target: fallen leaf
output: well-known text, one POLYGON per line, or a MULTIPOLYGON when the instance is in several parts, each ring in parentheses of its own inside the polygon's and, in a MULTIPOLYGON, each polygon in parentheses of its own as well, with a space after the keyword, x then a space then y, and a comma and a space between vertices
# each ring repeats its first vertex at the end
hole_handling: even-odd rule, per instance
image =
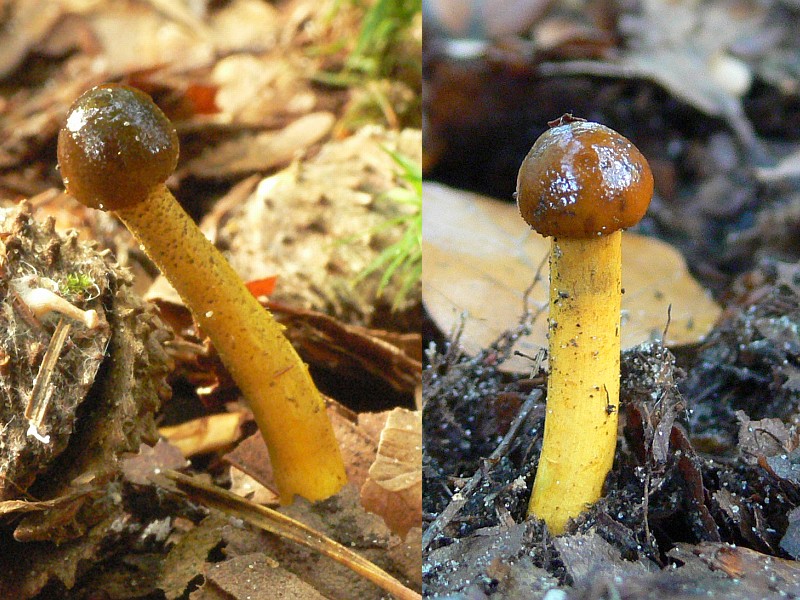
POLYGON ((249 281, 246 284, 247 289, 257 298, 262 296, 269 297, 274 291, 277 279, 277 276, 272 276, 249 281))
POLYGON ((657 571, 658 567, 655 562, 646 557, 642 557, 637 561, 623 559, 620 550, 605 540, 593 530, 588 533, 557 537, 554 541, 554 546, 558 552, 559 560, 563 562, 565 569, 573 581, 582 581, 601 573, 610 578, 622 578, 640 574, 645 574, 657 571))
MULTIPOLYGON (((280 567, 277 562, 262 553, 244 555, 212 565, 207 565, 205 572, 206 585, 221 592, 220 597, 242 600, 253 598, 293 598, 299 600, 323 600, 324 596, 293 574, 280 567)), ((196 596, 199 598, 207 596, 196 596)))
POLYGON ((404 537, 412 527, 421 526, 422 485, 421 462, 422 458, 421 421, 421 412, 397 408, 389 413, 386 424, 381 434, 377 456, 369 471, 369 477, 361 489, 361 502, 365 509, 381 516, 392 531, 404 537))
POLYGON ((764 597, 770 595, 789 597, 800 595, 800 568, 798 562, 764 554, 748 548, 728 544, 705 541, 693 547, 683 543, 676 545, 679 549, 693 553, 715 571, 720 571, 737 580, 738 587, 744 591, 742 597, 764 597))
MULTIPOLYGON (((529 300, 531 310, 546 309, 548 301, 548 266, 549 240, 530 230, 519 215, 516 206, 436 184, 425 183, 423 194, 423 301, 428 312, 441 331, 449 334, 459 325, 462 314, 466 315, 461 342, 467 352, 474 353, 490 345, 502 332, 514 327, 523 313, 523 296, 541 265, 541 279, 532 290, 529 300)), ((627 232, 623 236, 622 347, 627 348, 645 341, 660 338, 671 315, 665 343, 674 345, 700 341, 710 330, 720 313, 720 308, 703 288, 692 278, 680 253, 662 241, 627 232)), ((517 341, 516 349, 531 357, 547 344, 546 313, 533 323, 531 333, 517 341)), ((526 372, 530 370, 530 360, 520 357, 513 357, 503 365, 507 371, 526 372)))
POLYGON ((278 494, 261 484, 254 478, 236 468, 231 466, 229 471, 231 482, 230 491, 251 501, 257 504, 274 507, 280 505, 280 499, 278 494))
POLYGON ((179 449, 163 439, 159 439, 153 447, 141 443, 138 453, 123 460, 121 464, 121 469, 125 479, 129 483, 142 486, 150 485, 154 474, 165 469, 181 469, 187 467, 188 463, 179 449))
POLYGON ((317 112, 300 117, 279 131, 270 131, 253 135, 249 134, 207 149, 197 159, 191 160, 186 170, 194 175, 207 178, 220 178, 233 177, 258 171, 265 171, 287 164, 299 153, 307 149, 327 136, 333 126, 335 119, 330 112, 317 112))
POLYGON ((222 528, 228 523, 228 518, 223 514, 216 512, 211 512, 203 521, 191 529, 172 547, 164 560, 159 585, 167 598, 174 599, 182 597, 191 582, 206 566, 206 560, 213 549, 221 545, 222 541, 222 528))

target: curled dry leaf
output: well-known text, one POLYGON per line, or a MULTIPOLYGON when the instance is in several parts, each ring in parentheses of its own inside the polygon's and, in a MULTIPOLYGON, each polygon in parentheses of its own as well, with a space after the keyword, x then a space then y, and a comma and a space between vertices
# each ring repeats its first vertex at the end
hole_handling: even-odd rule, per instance
MULTIPOLYGON (((518 323, 523 312, 523 297, 541 264, 541 279, 532 290, 529 301, 531 310, 545 310, 548 302, 548 272, 546 260, 550 241, 531 231, 519 216, 516 206, 436 184, 425 184, 423 208, 424 233, 423 246, 423 301, 429 314, 444 333, 453 331, 465 313, 466 320, 461 341, 467 352, 473 353, 490 345, 503 332, 518 323)), ((666 344, 683 344, 701 340, 719 316, 720 308, 691 276, 680 253, 664 242, 627 232, 623 237, 622 346, 626 348, 661 336, 671 313, 666 344)), ((530 335, 520 339, 516 348, 530 357, 546 346, 546 314, 533 323, 530 335)), ((526 372, 530 369, 530 360, 515 356, 503 366, 506 370, 526 372)))
MULTIPOLYGON (((403 342, 403 338, 388 332, 347 324, 320 312, 301 309, 277 303, 267 303, 268 307, 287 328, 287 335, 306 361, 315 365, 323 365, 341 378, 365 381, 383 381, 399 392, 412 394, 421 381, 421 362, 412 355, 413 350, 409 351, 398 345, 403 342)), ((408 334, 405 339, 410 339, 409 347, 421 347, 420 334, 408 334)))
POLYGON ((381 516, 392 531, 404 537, 412 527, 421 527, 422 481, 421 470, 422 450, 421 427, 421 412, 397 408, 389 412, 385 426, 381 433, 377 456, 369 471, 369 476, 361 490, 361 502, 365 509, 381 516))
POLYGON ((173 426, 159 428, 160 433, 182 452, 184 456, 190 457, 200 454, 219 451, 232 446, 242 438, 242 425, 253 416, 247 411, 242 410, 231 413, 221 413, 205 416, 173 426))

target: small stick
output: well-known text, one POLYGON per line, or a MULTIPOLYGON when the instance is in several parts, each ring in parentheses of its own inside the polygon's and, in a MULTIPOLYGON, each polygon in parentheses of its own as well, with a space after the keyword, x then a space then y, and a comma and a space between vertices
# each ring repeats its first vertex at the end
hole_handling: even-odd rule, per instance
POLYGON ((406 587, 399 581, 360 555, 302 523, 286 516, 279 512, 260 505, 239 496, 229 491, 172 470, 164 470, 163 475, 176 484, 180 491, 207 506, 239 518, 269 532, 318 552, 346 566, 359 575, 370 581, 399 600, 421 600, 420 594, 406 587))
POLYGON ((51 379, 58 359, 70 330, 72 326, 62 317, 58 322, 43 359, 36 377, 34 381, 30 399, 24 413, 25 418, 29 420, 29 428, 26 435, 34 437, 46 445, 50 442, 50 435, 42 435, 39 431, 49 406, 52 392, 51 379))

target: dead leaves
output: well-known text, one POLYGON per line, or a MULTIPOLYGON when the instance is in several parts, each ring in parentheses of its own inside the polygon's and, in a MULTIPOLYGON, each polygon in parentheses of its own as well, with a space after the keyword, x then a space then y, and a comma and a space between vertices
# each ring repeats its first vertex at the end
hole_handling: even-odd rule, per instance
POLYGON ((369 477, 361 490, 361 502, 368 511, 381 515, 393 531, 404 537, 412 527, 418 527, 421 523, 422 489, 422 478, 420 468, 422 457, 421 414, 397 409, 390 412, 385 427, 381 433, 377 456, 369 471, 369 477))
POLYGON ((195 175, 206 178, 233 178, 259 171, 263 172, 290 162, 294 156, 323 139, 330 133, 334 123, 334 116, 327 112, 319 112, 302 116, 280 131, 247 135, 206 150, 198 157, 189 163, 186 168, 195 175))
MULTIPOLYGON (((421 413, 398 408, 384 413, 360 415, 357 422, 345 411, 331 406, 328 411, 344 456, 349 483, 361 489, 361 503, 365 510, 380 515, 395 534, 405 537, 411 528, 421 526, 422 485, 420 468, 421 462, 421 413)), ((260 434, 256 433, 226 455, 226 461, 274 491, 274 487, 266 447, 260 434)))

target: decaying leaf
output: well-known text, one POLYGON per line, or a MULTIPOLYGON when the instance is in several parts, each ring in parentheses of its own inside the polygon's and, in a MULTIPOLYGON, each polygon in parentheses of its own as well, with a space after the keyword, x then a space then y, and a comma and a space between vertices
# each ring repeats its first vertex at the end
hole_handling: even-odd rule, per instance
MULTIPOLYGON (((420 383, 422 366, 420 360, 415 359, 413 351, 406 351, 396 344, 403 342, 389 332, 352 325, 348 325, 320 312, 300 309, 268 302, 268 307, 288 329, 287 336, 310 363, 319 365, 335 373, 339 377, 356 381, 367 381, 373 379, 384 382, 399 392, 411 395, 420 383)), ((421 335, 415 333, 406 335, 409 347, 421 348, 421 335)))
MULTIPOLYGON (((550 241, 531 231, 519 216, 516 206, 434 184, 426 184, 424 190, 423 301, 430 315, 443 332, 454 331, 463 313, 466 317, 461 342, 470 354, 489 346, 502 332, 516 325, 523 312, 523 297, 540 268, 540 279, 532 289, 529 300, 531 310, 545 309, 549 300, 547 258, 550 241)), ((667 243, 626 232, 623 237, 622 346, 627 347, 661 337, 669 319, 666 344, 698 342, 708 332, 720 313, 719 307, 690 275, 680 254, 667 243)), ((547 324, 543 314, 532 326, 531 334, 519 340, 516 348, 531 357, 546 345, 547 324)), ((526 372, 530 369, 530 360, 517 357, 504 364, 505 369, 526 372)))
POLYGON ((122 461, 122 471, 126 482, 140 486, 150 485, 154 473, 167 469, 179 469, 186 468, 189 464, 179 449, 161 437, 152 447, 145 444, 141 445, 137 454, 126 458, 122 461))
POLYGON ((282 567, 275 561, 262 553, 238 556, 222 562, 207 566, 205 570, 206 583, 201 598, 216 596, 205 596, 217 591, 220 598, 231 598, 235 600, 246 600, 250 598, 290 598, 298 600, 324 600, 325 597, 304 581, 282 567))
POLYGON ((279 131, 243 136, 236 140, 227 142, 215 147, 211 147, 204 151, 201 156, 189 163, 186 170, 198 176, 209 178, 232 178, 258 171, 267 171, 287 164, 296 156, 307 150, 313 145, 326 137, 334 124, 334 116, 327 112, 306 114, 279 131))
POLYGON ((422 485, 421 462, 422 458, 421 411, 414 412, 397 408, 388 413, 385 427, 381 433, 377 456, 369 471, 369 477, 361 490, 361 502, 368 511, 381 515, 389 527, 396 533, 404 537, 412 527, 421 526, 422 494, 422 485))
POLYGON ((172 599, 180 598, 192 580, 203 571, 211 551, 222 544, 222 528, 229 520, 225 515, 212 511, 206 518, 183 535, 170 550, 164 561, 159 586, 164 592, 167 598, 172 599))

